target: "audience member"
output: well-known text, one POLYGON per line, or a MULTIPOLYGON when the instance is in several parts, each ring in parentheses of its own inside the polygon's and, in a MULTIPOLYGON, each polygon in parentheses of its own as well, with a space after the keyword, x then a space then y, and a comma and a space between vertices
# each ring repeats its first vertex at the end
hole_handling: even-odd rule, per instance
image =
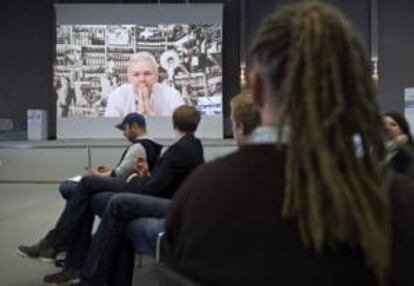
MULTIPOLYGON (((104 177, 116 177, 123 181, 127 179, 129 175, 134 172, 134 166, 135 162, 138 157, 144 157, 148 162, 151 171, 154 166, 163 147, 146 136, 146 121, 144 117, 137 113, 130 113, 125 116, 122 122, 115 127, 123 131, 124 136, 131 144, 124 151, 116 167, 114 169, 104 165, 94 166, 90 171, 92 175, 104 177)), ((66 180, 60 184, 59 191, 64 199, 69 199, 80 182, 73 180, 66 180)))
POLYGON ((351 25, 338 11, 327 4, 317 1, 303 1, 280 10, 262 24, 254 39, 250 52, 252 93, 255 102, 261 109, 262 126, 254 131, 248 143, 235 153, 200 167, 187 179, 178 191, 167 217, 166 232, 170 252, 169 265, 190 278, 205 285, 344 285, 387 285, 391 276, 395 285, 414 285, 410 269, 414 263, 413 240, 414 191, 409 180, 400 176, 391 177, 384 165, 386 153, 382 138, 382 124, 374 94, 372 80, 362 47, 351 25), (356 152, 355 137, 361 140, 361 152, 356 152))
POLYGON ((383 118, 387 139, 387 147, 389 151, 389 157, 390 163, 393 169, 397 172, 408 175, 412 178, 414 174, 414 171, 411 166, 412 162, 412 158, 414 153, 414 142, 410 130, 409 124, 405 118, 401 113, 395 111, 391 111, 384 114, 383 118))
POLYGON ((252 132, 260 123, 260 113, 258 107, 254 105, 253 99, 251 95, 251 91, 246 90, 232 98, 230 102, 231 116, 230 114, 232 125, 233 135, 236 141, 239 146, 244 144, 247 140, 252 132))

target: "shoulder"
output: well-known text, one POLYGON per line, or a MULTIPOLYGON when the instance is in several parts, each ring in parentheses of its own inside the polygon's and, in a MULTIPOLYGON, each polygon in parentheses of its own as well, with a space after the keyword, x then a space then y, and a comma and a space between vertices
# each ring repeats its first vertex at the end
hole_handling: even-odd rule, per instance
POLYGON ((127 83, 126 83, 114 89, 111 93, 112 94, 119 94, 126 95, 133 94, 133 89, 131 84, 127 83))
POLYGON ((201 140, 192 135, 186 135, 170 147, 173 147, 178 150, 186 150, 190 148, 202 148, 202 145, 201 140))
POLYGON ((143 142, 135 141, 137 142, 134 142, 131 144, 129 149, 135 151, 144 149, 143 144, 143 142))
POLYGON ((132 143, 128 148, 127 154, 126 157, 134 157, 134 158, 138 156, 142 156, 146 155, 146 152, 144 146, 138 142, 134 143, 132 143))
POLYGON ((155 90, 156 90, 162 95, 170 95, 168 96, 175 95, 179 95, 179 93, 175 88, 168 86, 164 84, 156 83, 155 86, 155 90))
POLYGON ((205 163, 201 165, 192 173, 188 179, 189 183, 195 182, 198 186, 200 181, 211 181, 211 178, 225 177, 233 172, 236 172, 237 167, 235 163, 241 155, 239 150, 224 156, 205 163))

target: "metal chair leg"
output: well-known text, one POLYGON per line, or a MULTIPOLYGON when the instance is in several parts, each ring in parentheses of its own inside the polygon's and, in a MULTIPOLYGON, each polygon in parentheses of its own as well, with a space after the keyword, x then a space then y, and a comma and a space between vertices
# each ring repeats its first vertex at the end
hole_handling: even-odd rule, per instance
POLYGON ((156 244, 156 248, 155 259, 157 264, 160 264, 161 262, 161 252, 162 244, 165 234, 165 232, 162 232, 158 233, 156 244))

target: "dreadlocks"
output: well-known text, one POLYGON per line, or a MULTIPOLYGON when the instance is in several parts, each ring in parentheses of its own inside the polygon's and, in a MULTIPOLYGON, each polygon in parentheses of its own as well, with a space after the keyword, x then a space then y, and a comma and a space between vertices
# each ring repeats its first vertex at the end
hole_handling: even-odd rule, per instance
POLYGON ((348 21, 334 8, 322 3, 311 1, 289 6, 272 16, 263 23, 256 36, 250 51, 253 68, 261 73, 270 86, 282 115, 280 125, 289 127, 289 138, 286 171, 287 179, 282 214, 286 218, 293 218, 297 221, 304 244, 320 252, 327 248, 333 248, 348 245, 361 250, 367 264, 374 272, 381 283, 385 283, 389 271, 390 257, 390 208, 385 189, 385 169, 381 163, 386 155, 381 136, 382 127, 368 65, 359 41, 348 21))

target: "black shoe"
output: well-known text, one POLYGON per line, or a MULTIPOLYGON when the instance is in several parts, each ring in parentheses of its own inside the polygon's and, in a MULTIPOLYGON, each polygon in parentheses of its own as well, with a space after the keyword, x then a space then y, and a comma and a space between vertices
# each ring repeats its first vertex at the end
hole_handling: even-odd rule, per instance
POLYGON ((69 268, 63 268, 63 270, 62 271, 44 276, 43 281, 44 285, 78 285, 78 283, 80 283, 79 271, 69 268))
POLYGON ((24 257, 34 258, 40 260, 38 261, 50 263, 54 262, 57 254, 57 250, 48 244, 45 240, 41 240, 40 242, 32 246, 19 246, 16 250, 17 254, 18 254, 24 257))

